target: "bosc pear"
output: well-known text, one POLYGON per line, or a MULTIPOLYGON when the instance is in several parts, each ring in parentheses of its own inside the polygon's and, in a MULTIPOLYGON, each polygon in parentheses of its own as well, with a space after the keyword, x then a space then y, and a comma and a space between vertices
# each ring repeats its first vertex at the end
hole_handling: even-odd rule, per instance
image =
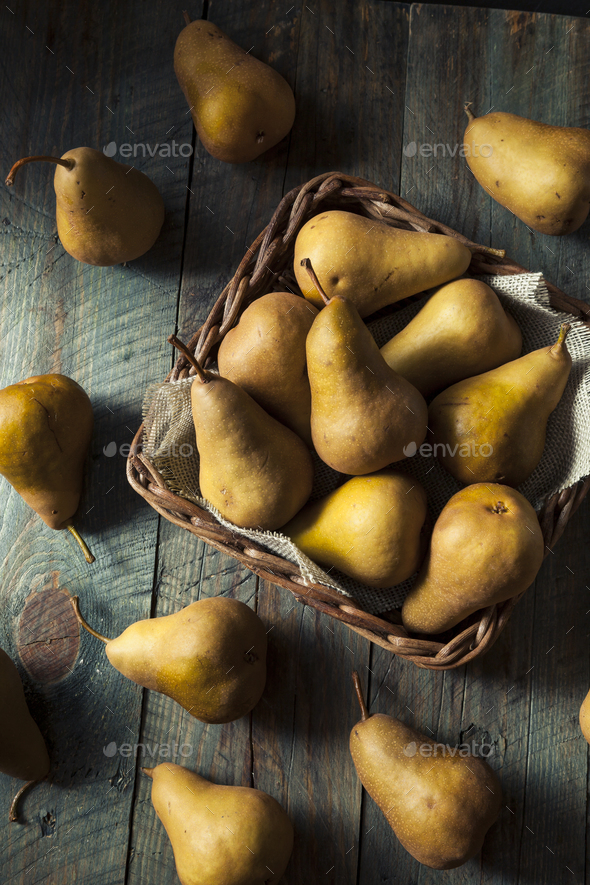
POLYGON ((224 723, 240 718, 250 712, 262 695, 266 679, 266 632, 262 622, 251 608, 238 600, 225 597, 217 597, 199 600, 171 615, 137 621, 129 626, 119 637, 109 640, 88 625, 80 612, 78 597, 71 597, 71 603, 79 623, 91 634, 105 643, 105 652, 112 666, 135 683, 169 696, 200 721, 211 723, 224 723))
POLYGON ((156 813, 165 827, 173 849, 178 877, 182 885, 276 885, 283 875, 292 851, 294 837, 293 826, 282 806, 268 794, 254 788, 220 785, 215 784, 195 773, 175 764, 167 762, 143 771, 152 779, 151 799, 156 813))
POLYGON ((398 471, 382 470, 372 474, 352 478, 325 497, 307 504, 282 530, 310 559, 325 567, 334 567, 361 582, 373 587, 391 587, 411 576, 418 569, 423 552, 421 531, 426 518, 427 508, 426 493, 420 483, 398 471))
POLYGON ((521 594, 532 584, 542 564, 544 553, 543 537, 535 510, 521 493, 509 487, 491 483, 472 484, 455 494, 446 504, 435 523, 428 553, 416 580, 402 607, 402 621, 407 630, 414 633, 437 634, 450 629, 472 613, 521 594))
POLYGON ((76 259, 89 265, 110 266, 134 260, 150 250, 159 235, 164 219, 164 205, 161 195, 151 180, 143 173, 131 166, 120 163, 100 151, 85 146, 67 151, 61 158, 50 156, 34 156, 23 158, 14 164, 6 180, 7 186, 12 186, 18 169, 31 162, 50 162, 56 165, 54 177, 57 229, 60 240, 65 250, 76 259))
POLYGON ((328 300, 308 258, 303 260, 307 271, 326 304, 314 321, 306 341, 307 363, 312 398, 311 429, 314 447, 322 460, 335 470, 349 475, 360 475, 372 473, 406 457, 405 450, 420 446, 426 436, 427 406, 419 391, 387 365, 352 301, 338 294, 328 300))
POLYGON ((78 542, 88 562, 93 562, 94 558, 73 525, 72 519, 78 507, 82 488, 84 465, 93 429, 93 413, 89 398, 83 388, 73 380, 61 374, 49 374, 31 377, 0 390, 0 472, 49 527, 56 530, 68 529, 78 542))
POLYGON ((243 389, 268 413, 300 436, 307 444, 311 446, 311 393, 307 374, 305 340, 318 311, 307 301, 291 292, 273 292, 256 299, 243 313, 237 326, 228 331, 221 343, 218 353, 218 369, 221 376, 228 378, 243 389))
POLYGON ((320 289, 309 278, 301 261, 306 258, 311 261, 322 289, 329 297, 343 296, 353 303, 362 318, 383 307, 456 278, 466 271, 476 250, 502 256, 504 252, 485 247, 467 246, 455 237, 396 228, 374 219, 339 210, 329 210, 313 217, 302 227, 295 242, 294 259, 294 272, 301 291, 320 310, 324 303, 320 289))
POLYGON ((228 520, 240 527, 274 530, 288 522, 310 497, 313 481, 313 464, 309 450, 303 441, 292 431, 266 413, 242 388, 225 378, 202 369, 195 357, 174 335, 167 339, 184 354, 197 373, 191 388, 192 411, 200 460, 199 479, 201 494, 228 520))
POLYGON ((228 163, 242 163, 251 161, 283 139, 292 128, 295 115, 295 100, 290 86, 279 73, 233 42, 219 27, 206 20, 191 21, 185 12, 186 26, 179 35, 174 52, 174 69, 179 83, 188 103, 198 135, 204 146, 213 157, 228 163))
POLYGON ((435 291, 419 312, 403 329, 381 348, 381 353, 388 365, 412 384, 426 397, 461 380, 486 372, 518 357, 522 346, 522 335, 514 318, 505 311, 495 292, 483 281, 466 278, 448 283, 435 291))
POLYGON ((469 167, 477 180, 496 201, 516 215, 529 227, 542 233, 554 236, 571 233, 579 228, 587 217, 590 206, 590 131, 586 129, 550 125, 508 113, 494 112, 476 118, 467 105, 465 109, 469 120, 464 137, 464 148, 469 167))
POLYGON ((9 776, 27 781, 14 798, 10 811, 9 819, 13 821, 17 820, 17 804, 24 791, 33 783, 46 777, 50 766, 50 762, 45 743, 37 725, 31 716, 26 701, 21 680, 17 668, 4 650, 0 649, 0 705, 3 717, 3 726, 0 732, 0 771, 9 776))
POLYGON ((488 481, 516 486, 525 481, 539 463, 545 446, 547 422, 550 415, 559 404, 573 364, 565 342, 570 325, 563 323, 556 344, 539 349, 485 373, 459 382, 446 389, 433 400, 429 409, 429 427, 433 434, 435 454, 447 470, 457 479, 465 484, 488 481))
POLYGON ((368 714, 357 672, 353 676, 362 715, 350 734, 350 750, 355 767, 363 786, 378 805, 401 844, 418 862, 435 869, 453 869, 465 863, 480 851, 487 832, 498 816, 502 801, 502 788, 494 772, 484 760, 461 749, 438 743, 397 719, 385 714, 368 714))

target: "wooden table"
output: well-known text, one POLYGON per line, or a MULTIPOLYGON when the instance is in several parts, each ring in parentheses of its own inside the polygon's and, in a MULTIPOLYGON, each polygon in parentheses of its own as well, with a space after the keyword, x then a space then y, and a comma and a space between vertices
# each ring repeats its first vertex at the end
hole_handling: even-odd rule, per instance
POLYGON ((585 881, 588 749, 577 724, 578 708, 590 684, 589 628, 590 508, 582 506, 492 652, 463 669, 442 673, 418 670, 314 611, 157 516, 126 484, 124 454, 140 421, 144 388, 168 373, 174 357, 165 337, 176 329, 186 340, 201 321, 286 190, 324 171, 339 170, 378 182, 477 241, 495 245, 576 297, 588 298, 588 226, 559 240, 533 234, 508 212, 491 201, 453 150, 464 130, 463 102, 470 100, 479 114, 493 107, 561 125, 590 126, 590 21, 565 17, 364 0, 339 4, 316 0, 307 4, 194 2, 191 17, 206 14, 240 44, 281 71, 296 91, 298 114, 291 136, 254 163, 231 167, 211 158, 197 141, 171 62, 182 13, 165 3, 25 3, 13 0, 0 11, 0 55, 3 72, 1 144, 4 174, 20 156, 110 143, 194 145, 193 156, 138 156, 132 161, 161 188, 167 211, 162 235, 153 250, 128 266, 95 269, 72 260, 57 240, 51 167, 27 166, 11 191, 1 187, 0 386, 34 374, 62 371, 80 381, 92 398, 97 423, 78 523, 97 559, 88 567, 68 534, 49 531, 4 480, 0 482, 1 644, 18 663, 32 710, 51 748, 52 778, 29 793, 21 808, 25 825, 7 824, 7 807, 17 782, 1 775, 0 880, 29 885, 166 885, 177 881, 170 844, 151 806, 149 783, 139 770, 147 756, 104 755, 107 745, 188 743, 186 765, 219 782, 258 786, 284 803, 296 827, 295 849, 283 882, 376 885, 384 883, 580 884, 585 881), (438 874, 420 866, 400 847, 374 802, 362 791, 348 753, 348 732, 359 717, 350 676, 354 666, 368 685, 372 709, 396 715, 445 742, 488 742, 505 791, 504 807, 479 857, 457 870, 438 874), (64 590, 78 594, 89 622, 112 637, 136 619, 169 613, 199 598, 225 594, 253 605, 271 632, 266 694, 251 716, 225 726, 204 726, 163 695, 143 691, 110 667, 100 643, 79 631, 64 614, 64 590), (436 158, 410 153, 413 144, 439 144, 436 158))

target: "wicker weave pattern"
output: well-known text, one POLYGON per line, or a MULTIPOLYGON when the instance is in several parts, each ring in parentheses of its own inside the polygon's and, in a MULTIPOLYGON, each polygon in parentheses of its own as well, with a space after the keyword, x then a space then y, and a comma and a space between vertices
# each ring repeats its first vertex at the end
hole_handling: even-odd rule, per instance
MULTIPOLYGON (((127 464, 127 474, 130 484, 162 516, 196 535, 219 550, 236 558, 259 576, 291 591, 298 600, 344 622, 361 635, 422 667, 433 669, 450 669, 461 665, 486 651, 499 636, 520 596, 490 607, 473 616, 468 626, 446 643, 409 637, 394 611, 390 620, 367 613, 353 600, 324 585, 305 583, 293 564, 221 526, 211 514, 168 490, 160 474, 141 453, 142 425, 135 436, 127 464)), ((526 274, 526 269, 485 246, 478 246, 442 223, 430 220, 399 196, 379 189, 370 182, 337 173, 326 173, 287 193, 268 224, 250 247, 232 279, 218 298, 203 326, 195 333, 188 345, 204 366, 211 362, 213 350, 249 303, 277 286, 282 274, 290 270, 297 234, 310 217, 329 208, 347 209, 377 219, 394 227, 454 236, 471 248, 474 254, 469 270, 472 274, 526 274)), ((547 550, 553 547, 590 487, 590 478, 553 496, 544 507, 539 518, 547 550)), ((582 320, 590 325, 590 308, 583 302, 572 298, 547 282, 552 307, 582 320)), ((195 373, 182 355, 166 380, 176 380, 195 373)))

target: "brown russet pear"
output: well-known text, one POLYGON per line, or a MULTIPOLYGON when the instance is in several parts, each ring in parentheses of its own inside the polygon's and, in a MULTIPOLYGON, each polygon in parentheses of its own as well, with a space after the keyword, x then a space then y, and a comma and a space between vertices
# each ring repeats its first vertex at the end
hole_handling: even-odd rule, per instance
POLYGON ((402 607, 402 621, 407 630, 416 633, 436 634, 448 630, 474 612, 521 594, 533 583, 543 561, 544 541, 535 510, 521 493, 507 486, 491 483, 480 483, 469 486, 455 494, 446 504, 435 523, 428 553, 416 580, 402 607))
POLYGON ((117 638, 109 640, 90 627, 80 613, 78 597, 72 597, 72 605, 79 622, 88 632, 105 643, 105 652, 111 664, 127 678, 144 687, 168 695, 201 722, 224 723, 240 718, 250 712, 262 695, 266 679, 266 658, 267 642, 264 624, 251 608, 238 600, 225 597, 201 599, 172 614, 138 621, 132 624, 117 638))
POLYGON ((374 587, 390 587, 410 577, 419 567, 422 553, 421 532, 427 513, 426 493, 420 483, 400 472, 392 470, 382 470, 372 474, 352 478, 325 497, 307 504, 282 530, 310 559, 325 567, 334 567, 361 582, 374 587))
POLYGON ((294 836, 292 823, 281 805, 267 793, 248 787, 218 785, 183 767, 167 762, 150 769, 142 769, 152 780, 151 798, 156 813, 165 827, 173 849, 177 872, 181 885, 276 885, 282 877, 292 852, 294 836))
POLYGON ((457 479, 465 484, 488 481, 517 486, 526 480, 541 460, 545 444, 548 417, 558 405, 568 380, 572 364, 565 340, 570 326, 563 323, 556 344, 539 349, 487 372, 454 384, 439 394, 430 404, 428 424, 434 438, 434 453, 447 470, 457 479))
POLYGON ((218 27, 208 20, 191 21, 185 13, 187 24, 178 37, 174 52, 174 68, 178 81, 187 100, 198 135, 204 146, 213 157, 228 163, 242 163, 253 160, 283 139, 292 128, 295 115, 295 100, 290 86, 279 73, 236 44, 218 27))
POLYGON ((57 530, 68 529, 78 541, 88 562, 94 559, 73 526, 71 521, 78 507, 82 488, 84 466, 93 428, 93 413, 89 397, 80 385, 66 376, 59 374, 48 374, 28 378, 0 390, 0 472, 49 527, 57 530))
MULTIPOLYGON (((313 217, 301 229, 295 242, 294 270, 297 281, 305 297, 320 309, 323 305, 322 296, 317 286, 309 279, 301 263, 306 257, 311 261, 322 288, 328 297, 343 296, 353 303, 362 318, 383 307, 456 278, 466 271, 471 261, 473 251, 453 236, 412 231, 391 227, 382 222, 340 210, 329 210, 313 217)), ((504 254, 489 249, 494 254, 504 254)))
POLYGON ((412 385, 388 366, 352 301, 340 295, 327 298, 310 262, 304 258, 308 272, 327 303, 314 321, 306 341, 307 363, 312 398, 311 425, 313 444, 320 458, 336 471, 353 475, 372 473, 406 456, 404 449, 422 444, 426 434, 427 408, 423 397, 412 385))
POLYGON ((590 690, 584 700, 581 706, 579 714, 579 719, 581 730, 586 740, 590 745, 590 690))
POLYGON ((497 818, 502 804, 502 790, 498 778, 487 762, 462 748, 453 748, 435 741, 397 719, 385 714, 369 714, 362 692, 357 672, 353 676, 363 718, 351 729, 350 750, 355 767, 363 786, 381 809, 396 836, 407 851, 422 864, 435 869, 453 869, 463 864, 480 852, 486 834, 497 818))
POLYGON ((238 325, 231 329, 222 340, 218 353, 219 374, 243 388, 265 411, 299 435, 307 444, 311 445, 310 417, 311 413, 311 395, 307 373, 305 340, 318 311, 308 301, 290 292, 273 292, 256 299, 241 315, 238 325))
POLYGON ((309 498, 313 482, 313 464, 309 450, 299 436, 272 417, 243 389, 228 379, 202 369, 192 353, 173 335, 167 339, 182 351, 197 373, 191 388, 192 411, 200 460, 199 481, 201 494, 228 520, 238 526, 271 531, 279 528, 291 519, 309 498))
POLYGON ((17 803, 25 788, 35 781, 45 778, 49 770, 50 763, 45 743, 37 725, 31 716, 26 701, 21 680, 17 668, 4 650, 0 649, 0 702, 3 718, 3 727, 0 731, 0 771, 12 777, 27 781, 26 785, 16 795, 10 811, 10 821, 16 820, 17 803))
POLYGON ((519 218, 531 229, 553 236, 567 234, 577 230, 587 218, 590 205, 590 133, 588 129, 550 125, 509 113, 495 112, 476 118, 467 105, 465 109, 469 119, 464 137, 464 151, 468 164, 476 179, 495 200, 519 218))
POLYGON ((403 329, 381 348, 381 353, 388 365, 409 381, 426 397, 461 380, 490 370, 518 357, 522 346, 522 335, 514 318, 505 311, 496 293, 483 281, 466 278, 448 283, 436 290, 419 312, 403 329))
POLYGON ((87 264, 99 266, 110 266, 130 261, 139 257, 151 248, 159 235, 164 219, 164 205, 161 195, 151 180, 143 173, 131 166, 120 163, 100 151, 85 146, 67 151, 61 158, 49 156, 34 156, 25 158, 15 163, 6 180, 7 185, 12 185, 16 173, 21 166, 31 162, 47 161, 55 164, 54 185, 56 196, 56 215, 58 235, 65 250, 76 259, 87 264))

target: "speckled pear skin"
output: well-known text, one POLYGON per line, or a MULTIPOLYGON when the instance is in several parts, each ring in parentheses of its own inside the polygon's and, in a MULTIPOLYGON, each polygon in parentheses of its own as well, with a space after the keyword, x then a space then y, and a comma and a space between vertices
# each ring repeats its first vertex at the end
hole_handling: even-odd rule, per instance
POLYGON ((248 787, 217 785, 180 766, 166 762, 144 772, 152 778, 152 804, 166 830, 173 848, 177 872, 182 885, 276 885, 283 875, 292 851, 294 835, 293 827, 285 811, 277 801, 264 792, 248 787))
POLYGON ((533 230, 553 236, 571 233, 583 224, 590 208, 590 130, 579 128, 553 126, 508 113, 496 112, 477 117, 467 108, 469 120, 464 137, 464 145, 467 162, 477 180, 495 200, 512 212, 533 230))
POLYGON ((8 655, 0 648, 0 705, 3 717, 3 727, 0 731, 0 771, 10 776, 27 781, 39 780, 45 777, 49 770, 50 763, 46 747, 42 736, 28 709, 19 673, 8 655))
POLYGON ((402 621, 408 631, 423 634, 437 634, 449 629, 474 612, 522 593, 532 584, 543 562, 544 542, 537 516, 533 507, 520 492, 507 486, 490 483, 482 483, 469 486, 454 495, 443 509, 434 527, 429 550, 416 580, 402 607, 402 621))
POLYGON ((295 100, 291 88, 279 73, 236 44, 218 27, 209 21, 199 20, 190 23, 182 30, 177 40, 174 53, 174 68, 178 81, 187 100, 198 135, 204 146, 211 155, 227 163, 243 163, 253 160, 283 139, 292 127, 295 115, 295 100))

